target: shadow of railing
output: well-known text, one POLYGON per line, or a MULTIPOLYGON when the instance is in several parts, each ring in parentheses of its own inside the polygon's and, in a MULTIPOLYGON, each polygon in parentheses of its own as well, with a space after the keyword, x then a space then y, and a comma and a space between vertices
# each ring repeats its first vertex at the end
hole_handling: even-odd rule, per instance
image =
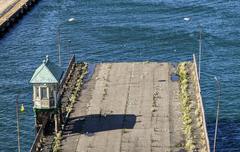
POLYGON ((115 114, 105 115, 95 114, 93 115, 89 115, 78 117, 69 118, 68 122, 64 131, 64 134, 73 134, 77 133, 86 134, 100 132, 113 130, 122 129, 133 129, 136 122, 136 116, 132 114, 115 114))

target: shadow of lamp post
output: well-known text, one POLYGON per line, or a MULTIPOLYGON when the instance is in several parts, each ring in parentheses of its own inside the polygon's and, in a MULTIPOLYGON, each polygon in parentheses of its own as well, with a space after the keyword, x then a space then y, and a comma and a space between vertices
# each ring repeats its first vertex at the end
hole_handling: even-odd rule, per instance
POLYGON ((217 138, 218 124, 219 117, 220 103, 221 91, 220 82, 217 78, 216 75, 214 78, 216 82, 217 90, 217 110, 216 117, 215 130, 214 139, 213 152, 216 152, 216 146, 217 138))

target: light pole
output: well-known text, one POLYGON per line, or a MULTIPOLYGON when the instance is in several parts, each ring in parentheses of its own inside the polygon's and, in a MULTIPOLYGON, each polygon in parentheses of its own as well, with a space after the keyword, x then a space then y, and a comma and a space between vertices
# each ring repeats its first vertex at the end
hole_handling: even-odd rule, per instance
POLYGON ((218 124, 219 116, 220 104, 221 90, 220 82, 215 75, 214 79, 215 79, 218 92, 217 93, 217 110, 216 117, 215 130, 214 139, 214 143, 213 152, 216 152, 216 146, 217 138, 218 124))
POLYGON ((57 38, 58 52, 58 63, 61 68, 61 35, 60 30, 61 26, 65 25, 65 23, 67 23, 75 21, 75 18, 69 18, 68 20, 60 24, 57 29, 57 38))
MULTIPOLYGON (((199 25, 199 29, 200 27, 199 34, 199 55, 198 68, 198 72, 199 80, 200 82, 201 68, 201 63, 202 49, 202 27, 200 23, 199 25)), ((187 17, 186 16, 183 20, 187 22, 192 20, 190 19, 192 18, 187 17)))
POLYGON ((200 24, 199 38, 199 80, 200 82, 200 77, 201 69, 200 71, 201 67, 201 62, 202 48, 202 29, 200 24))

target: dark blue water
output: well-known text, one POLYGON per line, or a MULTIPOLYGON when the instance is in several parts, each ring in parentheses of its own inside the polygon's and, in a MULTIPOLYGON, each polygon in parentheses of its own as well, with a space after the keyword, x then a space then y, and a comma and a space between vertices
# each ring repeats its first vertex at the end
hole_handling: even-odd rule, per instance
POLYGON ((214 1, 206 0, 190 0, 186 1, 182 0, 107 0, 78 0, 59 0, 53 1, 41 0, 38 5, 0 40, 0 151, 12 152, 17 150, 17 138, 15 118, 15 98, 18 93, 20 96, 20 103, 24 103, 26 111, 20 115, 21 138, 21 150, 28 151, 33 140, 34 134, 34 117, 32 109, 31 94, 32 89, 29 82, 34 70, 42 61, 47 53, 53 61, 57 62, 57 54, 56 39, 57 27, 60 26, 61 35, 62 57, 65 66, 71 54, 76 53, 78 60, 91 62, 122 61, 175 61, 190 60, 193 53, 198 53, 198 40, 200 24, 203 30, 203 45, 201 82, 210 142, 212 147, 213 142, 216 106, 216 90, 214 76, 216 76, 220 79, 222 88, 221 105, 218 140, 217 150, 226 152, 235 151, 240 151, 240 96, 239 92, 240 88, 240 61, 240 1, 236 0, 218 0, 214 1), (73 16, 77 20, 70 23, 66 21, 73 16), (189 17, 191 21, 184 21, 184 17, 189 17))

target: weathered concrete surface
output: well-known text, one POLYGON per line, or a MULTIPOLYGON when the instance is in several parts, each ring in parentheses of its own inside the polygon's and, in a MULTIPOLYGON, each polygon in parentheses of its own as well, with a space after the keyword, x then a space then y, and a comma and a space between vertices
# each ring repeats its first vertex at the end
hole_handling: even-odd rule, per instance
MULTIPOLYGON (((9 21, 10 20, 14 20, 14 15, 16 16, 20 15, 16 12, 18 12, 25 6, 29 3, 35 2, 37 0, 0 0, 0 28, 4 28, 2 27, 6 24, 10 24, 9 21)), ((23 9, 22 12, 23 14, 23 9)))
POLYGON ((170 75, 174 69, 171 64, 165 63, 104 63, 96 66, 96 70, 91 80, 86 84, 79 101, 75 104, 73 113, 71 114, 69 122, 63 134, 62 151, 67 152, 121 152, 154 152, 177 151, 181 149, 183 139, 181 129, 182 125, 179 99, 178 94, 178 82, 171 82, 170 75))
POLYGON ((16 3, 18 0, 0 0, 0 13, 1 15, 4 11, 5 10, 10 6, 16 3))

